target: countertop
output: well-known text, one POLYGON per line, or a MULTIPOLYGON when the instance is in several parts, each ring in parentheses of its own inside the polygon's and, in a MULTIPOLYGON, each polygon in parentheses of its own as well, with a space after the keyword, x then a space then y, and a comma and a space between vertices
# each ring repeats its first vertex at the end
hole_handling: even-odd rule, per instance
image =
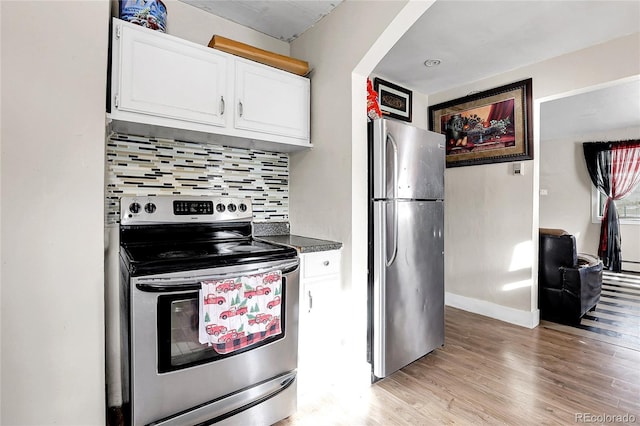
POLYGON ((257 236, 256 239, 260 239, 265 241, 288 246, 295 248, 301 253, 321 252, 322 251, 337 250, 342 247, 342 243, 338 242, 318 239, 295 235, 289 234, 282 235, 257 236))

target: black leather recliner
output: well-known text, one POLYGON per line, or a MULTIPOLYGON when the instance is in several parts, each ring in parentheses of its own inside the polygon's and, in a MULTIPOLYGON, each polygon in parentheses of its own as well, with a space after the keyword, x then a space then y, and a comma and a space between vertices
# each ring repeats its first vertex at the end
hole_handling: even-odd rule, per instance
POLYGON ((542 319, 558 322, 571 323, 577 323, 589 310, 593 309, 598 302, 601 294, 603 263, 597 258, 587 254, 577 254, 575 237, 562 230, 541 228, 539 235, 539 282, 538 280, 540 314, 542 319))

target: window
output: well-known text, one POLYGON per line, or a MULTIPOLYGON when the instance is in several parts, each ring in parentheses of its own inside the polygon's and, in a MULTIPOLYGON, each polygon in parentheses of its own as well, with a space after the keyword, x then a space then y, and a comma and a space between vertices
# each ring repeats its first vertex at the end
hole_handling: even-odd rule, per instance
MULTIPOLYGON (((640 224, 640 185, 638 185, 633 192, 623 199, 615 201, 615 202, 621 224, 640 224)), ((592 185, 592 221, 595 223, 600 223, 604 210, 604 205, 607 198, 592 185)))

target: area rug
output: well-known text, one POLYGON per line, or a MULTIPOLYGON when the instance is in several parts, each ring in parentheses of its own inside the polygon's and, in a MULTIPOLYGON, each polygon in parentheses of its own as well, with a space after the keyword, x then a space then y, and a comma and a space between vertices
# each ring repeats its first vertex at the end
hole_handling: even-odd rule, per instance
POLYGON ((574 326, 564 325, 542 320, 539 325, 546 328, 586 337, 640 351, 640 274, 624 273, 615 273, 604 271, 602 291, 600 300, 594 309, 586 314, 579 323, 574 326))

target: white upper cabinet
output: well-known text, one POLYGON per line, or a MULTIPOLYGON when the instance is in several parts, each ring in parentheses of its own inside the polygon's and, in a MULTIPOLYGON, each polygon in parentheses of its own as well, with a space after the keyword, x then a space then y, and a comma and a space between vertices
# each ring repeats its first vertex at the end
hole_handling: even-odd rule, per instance
POLYGON ((159 37, 153 32, 138 26, 127 25, 122 27, 120 35, 120 58, 122 66, 119 75, 116 108, 120 110, 153 115, 175 119, 220 126, 225 126, 224 113, 229 96, 227 92, 227 75, 228 57, 212 51, 172 37, 159 37))
POLYGON ((235 124, 236 128, 275 134, 292 136, 300 138, 308 138, 309 132, 309 89, 309 80, 296 75, 270 67, 263 66, 253 62, 238 59, 235 66, 236 96, 236 115, 235 124))
POLYGON ((110 128, 117 132, 144 136, 173 138, 192 141, 285 152, 312 147, 309 141, 310 84, 308 79, 281 70, 257 63, 114 18, 113 23, 110 110, 110 128))

